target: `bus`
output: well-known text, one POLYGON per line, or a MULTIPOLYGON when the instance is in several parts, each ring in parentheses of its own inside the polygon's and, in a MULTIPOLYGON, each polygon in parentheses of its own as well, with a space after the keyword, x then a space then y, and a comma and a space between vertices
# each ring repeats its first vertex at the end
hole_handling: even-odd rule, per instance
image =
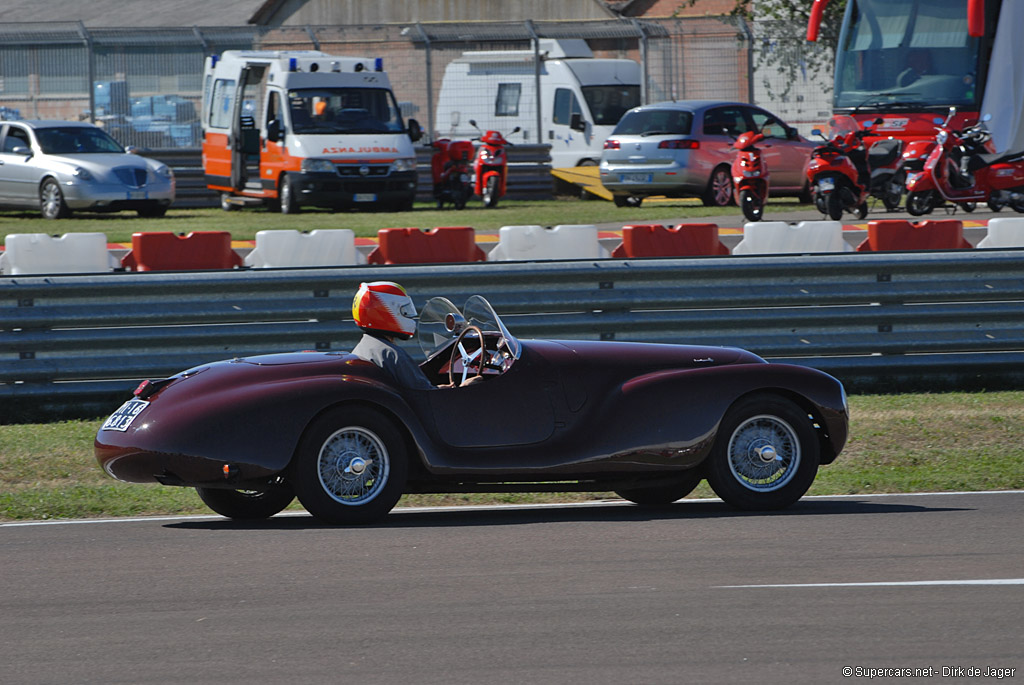
MULTIPOLYGON (((887 136, 909 141, 931 139, 934 135, 934 119, 956 107, 956 114, 951 123, 957 129, 976 122, 982 112, 992 112, 993 143, 997 149, 1008 149, 1018 142, 1021 132, 1020 112, 1024 103, 1011 101, 1021 99, 1021 74, 1024 70, 1013 48, 1014 35, 1024 23, 1024 2, 1005 0, 848 0, 836 50, 833 101, 833 115, 855 115, 859 121, 883 119, 873 130, 879 134, 866 142, 887 136)), ((807 40, 817 40, 826 0, 814 0, 808 25, 807 40)))

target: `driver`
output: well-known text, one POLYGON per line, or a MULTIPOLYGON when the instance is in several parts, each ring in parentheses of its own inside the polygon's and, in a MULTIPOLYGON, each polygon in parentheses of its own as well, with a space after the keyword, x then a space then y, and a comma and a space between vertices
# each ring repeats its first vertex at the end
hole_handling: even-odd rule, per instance
MULTIPOLYGON (((375 364, 390 374, 398 386, 411 389, 428 390, 435 387, 408 353, 394 342, 396 337, 407 341, 415 334, 417 325, 415 308, 412 300, 401 285, 387 280, 361 284, 353 300, 352 312, 356 325, 363 330, 364 334, 351 353, 375 364)), ((462 386, 481 380, 481 376, 474 376, 467 379, 462 386)), ((444 388, 461 387, 451 384, 436 386, 444 388)))

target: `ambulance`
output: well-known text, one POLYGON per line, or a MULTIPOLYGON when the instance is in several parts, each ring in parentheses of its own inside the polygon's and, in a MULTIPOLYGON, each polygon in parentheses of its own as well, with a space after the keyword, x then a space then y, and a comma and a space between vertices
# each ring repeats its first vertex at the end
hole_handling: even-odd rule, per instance
POLYGON ((202 113, 202 160, 207 187, 220 193, 222 207, 228 211, 249 204, 262 204, 286 214, 299 212, 302 207, 411 209, 417 186, 415 143, 423 134, 416 119, 404 123, 381 59, 334 56, 318 51, 226 51, 205 61, 202 113))

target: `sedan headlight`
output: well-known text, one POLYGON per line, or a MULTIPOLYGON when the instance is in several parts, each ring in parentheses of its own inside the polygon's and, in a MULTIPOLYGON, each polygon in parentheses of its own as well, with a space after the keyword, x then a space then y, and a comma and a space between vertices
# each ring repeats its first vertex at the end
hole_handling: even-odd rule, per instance
POLYGON ((315 158, 304 158, 301 164, 301 171, 309 173, 337 173, 335 165, 330 160, 315 158))
POLYGON ((90 171, 82 167, 75 167, 72 172, 72 174, 76 179, 84 181, 93 181, 94 178, 90 171))
POLYGON ((397 172, 414 171, 416 168, 416 158, 399 158, 394 160, 392 165, 393 171, 397 172))
POLYGON ((169 166, 162 164, 157 166, 154 171, 155 175, 161 178, 168 179, 173 178, 173 172, 169 166))

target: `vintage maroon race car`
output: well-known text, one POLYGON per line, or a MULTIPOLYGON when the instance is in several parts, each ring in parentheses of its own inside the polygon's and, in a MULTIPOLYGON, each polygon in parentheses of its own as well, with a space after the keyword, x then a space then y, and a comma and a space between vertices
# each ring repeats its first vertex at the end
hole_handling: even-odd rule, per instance
POLYGON ((230 518, 268 518, 283 509, 296 497, 317 519, 334 524, 373 522, 391 510, 403 493, 472 492, 610 491, 643 506, 666 505, 686 495, 705 477, 722 500, 743 510, 783 509, 808 490, 820 465, 832 462, 843 448, 848 432, 847 397, 839 380, 805 367, 770 363, 741 349, 619 342, 517 340, 483 297, 473 296, 460 311, 446 298, 430 299, 421 312, 418 335, 426 356, 421 368, 434 383, 464 382, 469 373, 485 379, 456 389, 408 390, 396 387, 379 367, 344 352, 277 354, 204 364, 166 379, 146 382, 98 430, 94 451, 103 470, 119 480, 194 487, 212 510, 230 518))

